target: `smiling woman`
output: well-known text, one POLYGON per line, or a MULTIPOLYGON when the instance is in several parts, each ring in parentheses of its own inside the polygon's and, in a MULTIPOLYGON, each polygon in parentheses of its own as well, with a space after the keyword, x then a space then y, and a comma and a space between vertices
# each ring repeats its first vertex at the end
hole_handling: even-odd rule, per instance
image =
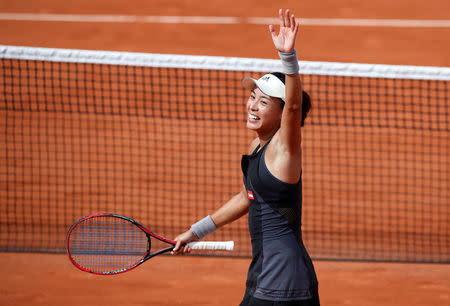
MULTIPOLYGON (((256 90, 262 94, 265 101, 261 101, 263 105, 267 105, 268 101, 274 98, 278 98, 281 108, 284 108, 285 102, 285 74, 278 72, 272 72, 261 77, 260 79, 256 80, 252 78, 246 78, 242 81, 244 88, 251 90, 252 93, 249 99, 250 100, 256 99, 257 92, 254 91, 256 90)), ((305 91, 302 91, 302 118, 300 126, 303 127, 307 115, 311 107, 311 103, 309 94, 305 91)), ((254 115, 253 116, 249 110, 249 119, 257 120, 254 115)), ((251 129, 248 125, 247 127, 251 129)))
MULTIPOLYGON (((251 89, 251 93, 247 103, 248 118, 247 123, 247 128, 256 132, 260 135, 269 134, 269 138, 273 137, 273 132, 278 130, 280 126, 282 111, 282 102, 274 96, 268 95, 266 89, 263 93, 259 86, 251 89)), ((268 74, 257 81, 265 78, 276 79, 279 81, 275 76, 268 74)))
POLYGON ((249 150, 249 155, 243 155, 241 163, 244 183, 242 190, 215 212, 192 225, 190 229, 176 237, 177 244, 172 254, 190 253, 191 248, 185 243, 202 238, 248 213, 249 228, 252 244, 252 262, 248 271, 245 294, 240 306, 253 305, 319 305, 318 284, 313 264, 303 243, 301 228, 302 189, 301 176, 302 170, 301 127, 310 108, 310 103, 308 95, 303 94, 296 51, 294 47, 299 25, 292 13, 279 9, 280 28, 277 33, 271 24, 269 28, 274 45, 280 56, 284 73, 269 73, 258 79, 246 78, 242 81, 244 87, 251 92, 247 104, 247 128, 255 132, 257 136, 251 144, 249 150))

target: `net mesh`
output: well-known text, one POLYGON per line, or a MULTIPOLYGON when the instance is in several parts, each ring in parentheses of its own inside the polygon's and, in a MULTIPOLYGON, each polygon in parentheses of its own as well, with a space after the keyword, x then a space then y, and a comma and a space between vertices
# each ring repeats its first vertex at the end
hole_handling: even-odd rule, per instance
MULTIPOLYGON (((193 223, 218 208, 242 187, 240 160, 255 135, 245 128, 247 92, 241 87, 241 79, 248 76, 257 78, 264 72, 281 68, 269 60, 233 59, 100 52, 3 47, 0 51, 0 112, 1 116, 0 179, 0 251, 62 252, 67 230, 74 221, 91 213, 108 212, 131 217, 158 234, 173 238, 193 223)), ((301 63, 303 85, 311 95, 313 105, 303 130, 303 238, 313 258, 349 260, 450 262, 450 129, 449 68, 375 66, 316 63, 301 63)), ((226 256, 249 256, 252 250, 245 217, 207 237, 211 240, 235 240, 235 251, 226 256)))

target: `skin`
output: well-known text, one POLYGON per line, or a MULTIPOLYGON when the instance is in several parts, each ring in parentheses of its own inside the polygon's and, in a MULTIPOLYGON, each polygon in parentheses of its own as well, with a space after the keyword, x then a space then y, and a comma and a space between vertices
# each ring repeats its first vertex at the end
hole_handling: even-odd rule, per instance
MULTIPOLYGON (((284 109, 281 105, 280 100, 266 95, 257 88, 253 89, 246 104, 248 113, 247 128, 256 132, 257 136, 250 145, 249 154, 253 152, 259 144, 261 148, 270 140, 265 153, 265 160, 267 167, 272 174, 283 182, 294 184, 299 181, 301 170, 301 131, 300 126, 302 114, 302 87, 299 74, 286 75, 286 96, 284 109)), ((281 8, 279 12, 280 26, 278 34, 272 24, 268 27, 275 47, 278 51, 288 53, 293 52, 298 29, 298 25, 293 14, 287 9, 284 13, 281 8)), ((210 216, 218 228, 232 222, 248 213, 250 203, 244 185, 241 190, 210 216)), ((182 245, 199 239, 189 230, 173 239, 178 242, 171 254, 185 254, 191 251, 190 247, 182 245)))

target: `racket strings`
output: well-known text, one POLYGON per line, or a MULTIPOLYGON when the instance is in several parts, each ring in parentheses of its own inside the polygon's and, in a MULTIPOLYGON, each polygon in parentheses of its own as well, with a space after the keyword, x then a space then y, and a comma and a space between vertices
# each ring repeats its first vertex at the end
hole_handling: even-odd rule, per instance
POLYGON ((126 270, 140 262, 150 249, 149 241, 145 233, 132 223, 126 220, 110 216, 103 216, 94 218, 87 219, 79 223, 72 231, 69 238, 69 251, 73 260, 82 268, 92 272, 103 273, 115 273, 126 270))

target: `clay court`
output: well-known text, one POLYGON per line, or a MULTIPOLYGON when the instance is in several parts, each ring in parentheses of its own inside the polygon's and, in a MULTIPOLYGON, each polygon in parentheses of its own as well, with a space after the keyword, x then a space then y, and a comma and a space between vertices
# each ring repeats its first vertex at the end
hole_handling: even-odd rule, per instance
MULTIPOLYGON (((273 17, 280 3, 250 0, 231 2, 215 0, 207 1, 178 1, 134 0, 128 1, 80 0, 70 4, 48 0, 27 1, 23 0, 10 1, 0 0, 0 13, 11 13, 92 15, 155 16, 194 16, 237 17, 238 22, 229 24, 165 23, 136 21, 130 22, 50 21, 0 19, 0 45, 174 54, 267 58, 276 57, 265 25, 249 23, 250 17, 273 17)), ((0 305, 238 305, 244 293, 246 273, 251 258, 185 256, 158 256, 133 271, 115 276, 101 277, 82 272, 73 267, 65 254, 20 253, 4 252, 0 254, 0 305)), ((398 305, 402 306, 443 305, 450 303, 450 265, 435 263, 344 261, 314 260, 319 282, 321 305, 398 305)), ((302 60, 449 67, 450 63, 450 26, 429 27, 419 23, 406 26, 334 26, 325 23, 321 25, 306 25, 301 28, 298 43, 302 60)), ((418 1, 359 1, 341 0, 330 3, 326 1, 283 1, 283 7, 291 7, 297 17, 316 18, 385 19, 414 20, 448 20, 450 3, 444 0, 418 1)), ((439 220, 448 220, 448 188, 440 186, 444 193, 436 198, 444 208, 439 220)), ((446 163, 442 165, 441 173, 448 173, 448 154, 446 163)), ((0 191, 4 192, 13 185, 2 184, 0 191)), ((432 234, 448 237, 449 232, 432 234)), ((164 186, 156 182, 155 191, 164 186)), ((449 142, 441 135, 435 139, 449 142)), ((433 232, 434 228, 431 224, 426 226, 433 232)), ((129 209, 139 211, 138 205, 129 209)), ((219 203, 211 203, 210 210, 219 203)), ((448 178, 443 178, 443 184, 448 183, 448 178)), ((245 226, 245 220, 240 220, 240 225, 245 226)), ((77 197, 75 187, 72 196, 77 197)), ((172 167, 177 168, 176 159, 172 167)), ((443 155, 449 151, 436 153, 443 155)))

